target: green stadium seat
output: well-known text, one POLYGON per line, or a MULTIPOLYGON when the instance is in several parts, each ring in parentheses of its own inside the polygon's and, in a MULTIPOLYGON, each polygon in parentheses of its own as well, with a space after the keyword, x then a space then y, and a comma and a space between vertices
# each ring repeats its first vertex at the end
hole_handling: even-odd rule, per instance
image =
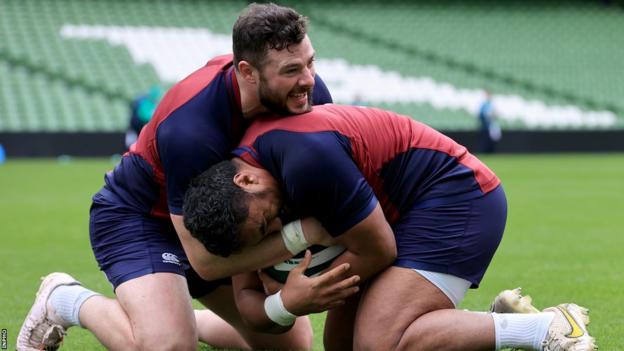
MULTIPOLYGON (((295 7, 311 18, 311 34, 319 58, 341 58, 358 65, 376 65, 384 71, 395 71, 406 77, 429 77, 437 82, 447 82, 460 89, 481 89, 488 86, 495 94, 503 96, 519 95, 528 100, 537 99, 549 105, 577 105, 586 109, 585 101, 594 101, 598 108, 613 107, 620 114, 624 114, 624 84, 617 74, 624 59, 624 51, 613 42, 624 35, 620 12, 606 10, 593 3, 559 3, 541 7, 518 2, 503 5, 491 2, 395 2, 377 1, 355 2, 298 0, 282 2, 295 7)), ((98 1, 62 0, 58 1, 2 0, 0 4, 0 109, 17 117, 0 117, 0 130, 110 130, 121 131, 126 128, 127 102, 154 83, 171 84, 161 81, 150 65, 137 65, 126 48, 112 45, 103 40, 76 40, 62 38, 59 32, 63 25, 143 26, 207 28, 214 32, 228 34, 238 13, 247 1, 167 2, 102 0, 98 1), (31 107, 22 101, 21 94, 32 94, 31 107)), ((450 108, 436 109, 427 103, 401 103, 381 104, 406 114, 424 116, 433 127, 470 131, 477 126, 475 117, 467 111, 450 108)), ((558 123, 558 117, 544 116, 545 120, 536 125, 514 118, 502 120, 504 129, 549 128, 575 129, 574 123, 558 123)), ((624 128, 624 116, 618 116, 614 128, 624 128)), ((594 124, 587 122, 582 128, 602 128, 598 121, 594 124)))

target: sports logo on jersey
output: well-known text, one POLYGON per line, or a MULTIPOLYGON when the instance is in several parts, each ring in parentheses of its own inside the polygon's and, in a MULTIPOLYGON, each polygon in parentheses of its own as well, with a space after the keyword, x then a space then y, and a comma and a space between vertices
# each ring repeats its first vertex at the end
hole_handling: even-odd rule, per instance
POLYGON ((168 263, 175 264, 179 266, 181 264, 178 258, 175 254, 165 252, 165 253, 162 254, 163 262, 164 263, 168 263))

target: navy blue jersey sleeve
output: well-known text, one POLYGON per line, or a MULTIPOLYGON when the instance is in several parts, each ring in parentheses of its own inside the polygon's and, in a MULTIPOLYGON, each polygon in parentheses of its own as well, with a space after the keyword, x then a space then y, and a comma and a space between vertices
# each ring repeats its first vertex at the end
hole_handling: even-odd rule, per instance
POLYGON ((330 131, 306 133, 275 130, 260 136, 253 145, 257 152, 258 161, 281 183, 287 201, 302 214, 316 217, 332 236, 340 235, 367 217, 376 206, 377 200, 371 188, 351 157, 351 150, 349 140, 337 132, 330 131))
POLYGON ((315 75, 315 83, 313 91, 313 105, 320 105, 328 103, 333 103, 333 100, 329 91, 326 85, 319 75, 315 75))
POLYGON ((196 124, 184 123, 184 110, 177 111, 160 125, 157 132, 157 146, 164 173, 169 212, 176 215, 182 215, 183 199, 191 179, 218 162, 229 158, 230 142, 225 134, 217 128, 196 124))

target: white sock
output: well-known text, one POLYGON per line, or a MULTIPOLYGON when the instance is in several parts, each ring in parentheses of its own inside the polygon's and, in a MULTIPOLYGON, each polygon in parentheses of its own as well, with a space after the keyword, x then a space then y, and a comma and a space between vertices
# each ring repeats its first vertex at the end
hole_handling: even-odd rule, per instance
POLYGON ((542 342, 546 337, 549 327, 555 315, 552 311, 542 313, 527 314, 511 313, 492 313, 495 327, 496 346, 496 350, 503 348, 529 348, 535 350, 541 350, 542 342))
POLYGON ((79 313, 81 305, 89 298, 99 294, 83 287, 80 285, 61 285, 54 289, 51 294, 48 301, 53 307, 57 315, 72 326, 81 326, 79 319, 79 313))

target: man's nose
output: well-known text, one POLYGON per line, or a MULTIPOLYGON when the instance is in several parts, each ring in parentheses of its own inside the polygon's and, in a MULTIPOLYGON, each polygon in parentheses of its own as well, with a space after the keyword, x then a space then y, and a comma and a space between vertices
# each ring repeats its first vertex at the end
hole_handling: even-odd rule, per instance
POLYGON ((313 68, 311 68, 307 67, 303 69, 302 74, 298 82, 300 86, 309 87, 307 88, 314 86, 315 81, 314 83, 315 72, 313 68))

